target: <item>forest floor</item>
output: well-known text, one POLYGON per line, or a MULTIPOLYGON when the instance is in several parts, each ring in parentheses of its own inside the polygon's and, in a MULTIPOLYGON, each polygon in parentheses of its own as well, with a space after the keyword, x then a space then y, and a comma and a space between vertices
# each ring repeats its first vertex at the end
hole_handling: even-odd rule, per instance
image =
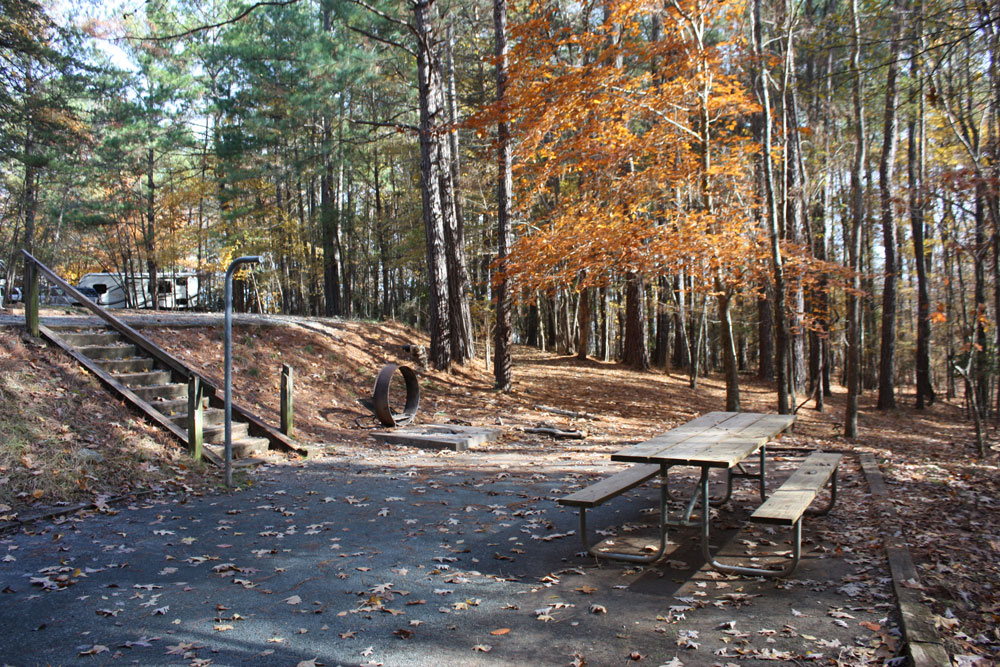
MULTIPOLYGON (((913 410, 912 396, 902 394, 898 411, 876 412, 873 394, 863 396, 859 438, 851 442, 841 437, 844 394, 837 386, 821 413, 809 401, 800 408, 795 432, 780 439, 783 447, 820 448, 876 457, 898 514, 881 531, 903 536, 916 561, 924 601, 930 606, 949 651, 970 663, 974 656, 990 656, 1000 645, 1000 479, 996 450, 983 460, 975 455, 972 427, 959 404, 941 399, 924 411, 913 410)), ((24 340, 17 326, 0 327, 0 520, 21 519, 85 499, 105 508, 116 496, 151 489, 180 495, 210 493, 220 486, 218 471, 192 464, 172 441, 102 395, 99 385, 53 349, 24 340)), ((514 391, 505 395, 492 389, 492 379, 481 359, 451 372, 422 370, 419 423, 453 423, 499 427, 504 433, 499 441, 475 449, 493 462, 528 460, 539 466, 581 465, 589 472, 610 470, 609 453, 724 406, 724 386, 719 377, 702 378, 692 390, 685 374, 659 371, 637 372, 618 365, 519 348, 514 359, 514 391), (542 423, 586 432, 583 440, 554 440, 522 431, 542 423), (539 409, 540 405, 587 414, 575 420, 539 409)), ((295 437, 339 457, 381 464, 410 465, 416 458, 445 466, 464 455, 379 444, 369 434, 375 424, 356 399, 370 395, 377 371, 388 361, 416 365, 402 349, 408 343, 427 344, 422 335, 399 324, 307 319, 238 321, 234 331, 234 397, 270 423, 277 423, 281 364, 295 367, 295 437)), ((129 321, 147 335, 221 384, 222 335, 220 326, 205 326, 205 319, 141 315, 129 321)), ((743 410, 774 412, 776 403, 772 388, 746 376, 741 381, 743 410)), ((987 436, 995 444, 998 432, 992 425, 987 436)), ((871 498, 864 494, 848 502, 867 503, 871 498)))

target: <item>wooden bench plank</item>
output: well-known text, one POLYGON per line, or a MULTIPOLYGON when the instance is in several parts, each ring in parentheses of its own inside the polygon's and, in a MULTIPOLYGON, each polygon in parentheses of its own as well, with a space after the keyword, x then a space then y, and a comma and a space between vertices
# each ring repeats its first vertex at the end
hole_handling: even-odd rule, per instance
POLYGON ((806 508, 810 505, 817 495, 815 491, 805 490, 794 491, 780 490, 770 496, 767 501, 756 510, 751 517, 752 522, 785 525, 792 525, 800 519, 806 508))
POLYGON ((609 499, 627 491, 641 484, 660 473, 660 466, 655 464, 634 465, 635 466, 604 479, 586 488, 559 499, 558 504, 580 507, 591 507, 599 505, 609 499))
POLYGON ((842 454, 815 452, 806 459, 781 486, 779 490, 790 490, 795 491, 813 489, 817 491, 823 487, 836 469, 842 457, 842 454))
POLYGON ((750 518, 753 522, 784 525, 794 525, 815 499, 819 492, 827 483, 835 472, 841 458, 840 454, 816 452, 808 457, 784 484, 764 503, 754 511, 750 518))

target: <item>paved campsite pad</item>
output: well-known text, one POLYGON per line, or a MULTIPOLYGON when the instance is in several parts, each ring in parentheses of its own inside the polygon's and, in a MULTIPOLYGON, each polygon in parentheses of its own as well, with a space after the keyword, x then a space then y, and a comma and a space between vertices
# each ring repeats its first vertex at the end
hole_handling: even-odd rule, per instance
MULTIPOLYGON (((645 664, 781 664, 820 654, 853 663, 873 654, 889 634, 886 621, 894 605, 862 478, 852 464, 843 468, 840 501, 831 516, 806 523, 806 556, 792 579, 778 582, 725 577, 699 567, 696 530, 672 533, 678 544, 664 564, 643 568, 582 557, 573 510, 557 506, 555 498, 593 480, 594 465, 534 465, 530 457, 451 454, 435 457, 421 454, 376 461, 332 458, 259 470, 248 489, 235 494, 139 501, 116 512, 33 526, 34 533, 0 537, 0 623, 0 656, 5 664, 137 664, 292 665, 307 659, 325 665, 568 664, 578 658, 590 665, 624 664, 641 655, 645 664)), ((644 508, 651 506, 656 489, 644 486, 593 512, 592 527, 626 527, 619 539, 642 545, 654 532, 644 508)), ((736 508, 723 508, 713 527, 725 552, 741 556, 772 541, 787 551, 784 533, 734 531, 752 504, 753 485, 738 488, 736 508)), ((791 461, 772 464, 776 482, 788 474, 791 461)))
POLYGON ((388 431, 373 432, 372 436, 378 441, 389 444, 413 446, 425 449, 449 449, 455 451, 466 451, 472 447, 497 440, 501 434, 501 430, 481 427, 441 424, 425 424, 427 425, 409 426, 388 431))

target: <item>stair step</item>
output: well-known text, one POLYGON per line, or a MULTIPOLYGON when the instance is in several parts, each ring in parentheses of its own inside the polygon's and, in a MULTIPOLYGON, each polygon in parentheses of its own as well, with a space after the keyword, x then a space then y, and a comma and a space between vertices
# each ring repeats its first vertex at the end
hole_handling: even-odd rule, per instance
MULTIPOLYGON (((203 441, 212 444, 225 444, 225 429, 224 424, 219 425, 207 426, 203 428, 203 441)), ((232 422, 232 440, 235 447, 235 443, 249 437, 249 425, 244 422, 232 422)))
POLYGON ((118 344, 116 345, 106 345, 84 346, 77 348, 80 353, 91 359, 124 359, 131 358, 136 356, 136 347, 131 344, 118 344))
MULTIPOLYGON (((187 398, 158 400, 152 403, 153 407, 163 414, 173 419, 178 418, 186 419, 187 409, 187 398)), ((207 412, 214 409, 208 408, 209 402, 208 396, 204 398, 203 408, 207 412)))
POLYGON ((144 386, 132 388, 133 392, 162 412, 161 408, 157 404, 157 399, 161 399, 165 401, 172 399, 184 398, 186 407, 187 385, 180 383, 171 383, 167 384, 144 386))
POLYGON ((121 383, 131 388, 159 385, 165 385, 170 383, 171 377, 170 371, 152 371, 132 373, 121 373, 115 375, 116 379, 121 383))
POLYGON ((246 437, 232 443, 233 459, 241 459, 259 456, 266 455, 270 444, 268 438, 258 437, 246 437))
POLYGON ((128 373, 148 371, 153 368, 153 359, 146 357, 134 357, 126 359, 102 359, 94 360, 96 364, 104 370, 110 373, 128 373))
MULTIPOLYGON (((206 408, 203 408, 203 426, 206 427, 220 425, 224 423, 224 409, 218 408, 206 408)), ((186 400, 179 410, 175 410, 170 416, 170 419, 181 428, 187 429, 187 407, 186 400)))
MULTIPOLYGON (((255 457, 235 458, 232 464, 234 470, 245 468, 249 468, 265 464, 269 462, 268 458, 255 457)), ((216 455, 220 460, 224 458, 224 447, 216 445, 205 445, 205 449, 210 451, 216 455)))
MULTIPOLYGON (((266 455, 268 451, 269 441, 265 438, 246 438, 232 442, 233 459, 244 459, 266 455)), ((210 444, 206 444, 203 446, 217 455, 220 459, 224 458, 224 445, 210 444)))
POLYGON ((119 333, 111 331, 97 331, 93 332, 74 332, 60 333, 59 335, 65 342, 74 347, 95 346, 108 346, 114 344, 121 339, 119 333))

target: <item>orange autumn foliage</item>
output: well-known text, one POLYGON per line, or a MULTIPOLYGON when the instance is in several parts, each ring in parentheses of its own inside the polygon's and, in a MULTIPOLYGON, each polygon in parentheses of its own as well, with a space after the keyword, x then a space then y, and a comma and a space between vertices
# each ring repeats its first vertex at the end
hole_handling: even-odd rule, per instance
POLYGON ((516 198, 522 220, 507 272, 525 291, 608 282, 610 276, 631 271, 652 276, 684 270, 706 291, 741 284, 766 266, 766 252, 753 216, 752 162, 757 147, 751 140, 749 118, 757 109, 739 76, 739 44, 723 41, 708 44, 705 36, 712 27, 728 28, 735 18, 731 5, 693 0, 678 1, 668 8, 650 0, 586 1, 569 17, 543 1, 529 4, 512 30, 509 91, 502 107, 493 110, 514 123, 516 198))

